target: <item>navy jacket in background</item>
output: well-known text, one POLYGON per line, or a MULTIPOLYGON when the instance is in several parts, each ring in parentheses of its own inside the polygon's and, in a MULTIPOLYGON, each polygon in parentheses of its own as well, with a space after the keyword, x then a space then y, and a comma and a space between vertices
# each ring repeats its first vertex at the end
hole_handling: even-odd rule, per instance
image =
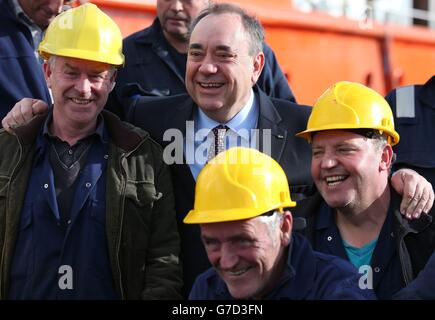
MULTIPOLYGON (((125 56, 125 64, 123 68, 119 69, 116 86, 110 95, 108 103, 106 107, 125 120, 126 114, 122 107, 123 98, 129 96, 124 89, 126 84, 137 83, 142 90, 142 95, 157 96, 169 96, 186 93, 185 83, 184 80, 185 76, 184 71, 179 70, 169 51, 167 42, 164 37, 159 20, 156 18, 151 26, 135 33, 124 39, 123 44, 123 52, 125 56)), ((263 49, 265 56, 265 65, 263 70, 257 83, 262 90, 271 97, 283 99, 295 102, 294 96, 271 48, 264 43, 263 49)))
POLYGON ((393 148, 397 154, 397 158, 393 168, 396 170, 405 167, 413 169, 423 176, 435 187, 435 85, 435 75, 423 85, 414 85, 401 87, 394 90, 387 95, 386 99, 389 103, 393 111, 396 131, 400 134, 400 142, 393 148))
MULTIPOLYGON (((346 261, 334 256, 313 251, 308 241, 302 235, 294 233, 292 237, 292 242, 289 248, 287 262, 287 267, 278 285, 274 290, 262 298, 265 300, 281 300, 285 299, 296 300, 332 300, 353 299, 358 300, 371 299, 375 299, 373 291, 369 289, 359 289, 359 283, 360 275, 354 267, 346 261)), ((214 268, 211 268, 198 277, 193 287, 189 297, 190 300, 232 300, 234 299, 230 294, 225 283, 216 272, 214 268)))
POLYGON ((17 20, 8 0, 0 0, 0 98, 0 120, 4 117, 14 105, 18 101, 25 97, 30 97, 43 100, 50 105, 51 100, 42 69, 42 67, 35 57, 33 41, 31 34, 27 27, 17 20))
POLYGON ((435 252, 431 257, 427 263, 425 267, 420 273, 415 280, 411 282, 408 286, 400 291, 393 297, 394 299, 413 300, 418 300, 422 299, 429 300, 435 300, 435 252))

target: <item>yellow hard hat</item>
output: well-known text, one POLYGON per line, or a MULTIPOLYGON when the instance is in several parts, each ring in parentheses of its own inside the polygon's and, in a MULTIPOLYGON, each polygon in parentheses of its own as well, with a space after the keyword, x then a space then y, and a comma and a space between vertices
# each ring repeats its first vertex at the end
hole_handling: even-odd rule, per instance
POLYGON ((99 9, 96 5, 88 3, 63 12, 56 17, 50 24, 47 29, 44 38, 39 46, 39 53, 44 59, 48 59, 52 55, 76 58, 87 60, 96 61, 118 66, 124 64, 124 56, 122 53, 122 35, 118 26, 109 16, 99 9))
POLYGON ((199 174, 196 186, 194 209, 190 211, 183 221, 187 224, 211 223, 240 220, 252 218, 273 210, 283 212, 284 208, 296 206, 296 203, 291 200, 287 177, 280 165, 270 157, 254 149, 239 147, 235 147, 219 154, 208 163, 199 174))
POLYGON ((308 121, 307 130, 296 134, 310 141, 313 132, 338 129, 372 129, 377 130, 382 134, 387 135, 389 143, 392 145, 398 144, 400 138, 398 133, 395 131, 393 115, 389 105, 383 97, 375 91, 361 84, 351 82, 343 81, 335 84, 324 92, 315 103, 308 121))

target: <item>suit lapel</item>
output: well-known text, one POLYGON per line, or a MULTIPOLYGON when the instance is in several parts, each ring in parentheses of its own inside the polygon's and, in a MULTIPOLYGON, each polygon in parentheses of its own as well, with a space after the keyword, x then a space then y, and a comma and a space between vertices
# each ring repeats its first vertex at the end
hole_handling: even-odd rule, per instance
POLYGON ((271 101, 262 91, 255 87, 254 89, 259 103, 259 112, 260 110, 258 125, 258 129, 260 129, 260 133, 259 150, 268 154, 278 162, 280 162, 286 143, 288 133, 286 129, 281 127, 279 124, 282 120, 271 101), (270 129, 269 132, 264 129, 270 129))
MULTIPOLYGON (((188 134, 190 130, 186 130, 186 121, 193 121, 194 117, 194 112, 197 107, 189 96, 189 98, 174 106, 175 112, 166 116, 164 128, 169 129, 176 129, 180 131, 184 137, 188 134)), ((180 184, 174 187, 180 190, 183 194, 184 199, 187 203, 191 203, 191 208, 193 208, 194 197, 195 181, 193 177, 189 166, 186 162, 186 158, 183 153, 183 164, 175 164, 171 165, 171 169, 173 176, 173 181, 180 184)))

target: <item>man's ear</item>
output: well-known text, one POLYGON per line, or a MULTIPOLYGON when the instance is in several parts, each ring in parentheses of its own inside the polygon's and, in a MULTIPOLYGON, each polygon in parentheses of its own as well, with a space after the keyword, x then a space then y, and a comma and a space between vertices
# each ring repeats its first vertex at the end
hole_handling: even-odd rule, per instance
POLYGON ((47 60, 46 60, 43 65, 43 68, 44 74, 47 84, 48 87, 51 88, 51 78, 52 72, 51 67, 47 60))
POLYGON ((393 150, 390 144, 386 144, 383 148, 381 156, 381 159, 379 167, 380 171, 389 170, 390 170, 392 164, 393 156, 394 155, 393 150))
POLYGON ((110 79, 111 83, 110 92, 113 90, 116 84, 116 80, 115 82, 117 76, 117 72, 118 72, 116 68, 113 74, 110 79))
POLYGON ((282 220, 280 228, 281 234, 281 240, 284 246, 288 245, 290 243, 293 225, 293 220, 291 212, 287 210, 286 209, 282 215, 282 220))
POLYGON ((263 52, 260 52, 254 56, 253 59, 253 70, 251 78, 252 85, 254 85, 257 81, 263 69, 265 62, 265 56, 263 52))

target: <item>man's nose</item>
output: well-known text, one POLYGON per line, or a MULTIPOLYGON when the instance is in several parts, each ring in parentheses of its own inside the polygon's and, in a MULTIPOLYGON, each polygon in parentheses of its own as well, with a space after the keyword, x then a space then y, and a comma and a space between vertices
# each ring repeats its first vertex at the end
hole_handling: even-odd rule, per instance
POLYGON ((182 1, 178 0, 172 0, 171 2, 170 9, 174 11, 178 12, 183 10, 183 5, 182 1))
POLYGON ((334 167, 338 164, 337 159, 334 155, 329 153, 325 153, 321 160, 321 168, 324 169, 329 169, 334 167))
POLYGON ((65 1, 61 0, 53 0, 49 1, 48 5, 47 5, 50 10, 52 14, 57 15, 61 12, 65 1))
POLYGON ((221 269, 226 270, 230 270, 232 269, 238 264, 239 260, 237 253, 229 247, 224 245, 222 245, 221 250, 220 264, 219 265, 221 269))
POLYGON ((216 63, 210 58, 206 56, 202 62, 199 68, 199 72, 206 74, 213 74, 217 72, 218 68, 216 63))
POLYGON ((91 82, 87 76, 83 75, 76 81, 74 87, 79 93, 84 94, 91 92, 92 83, 91 82))

